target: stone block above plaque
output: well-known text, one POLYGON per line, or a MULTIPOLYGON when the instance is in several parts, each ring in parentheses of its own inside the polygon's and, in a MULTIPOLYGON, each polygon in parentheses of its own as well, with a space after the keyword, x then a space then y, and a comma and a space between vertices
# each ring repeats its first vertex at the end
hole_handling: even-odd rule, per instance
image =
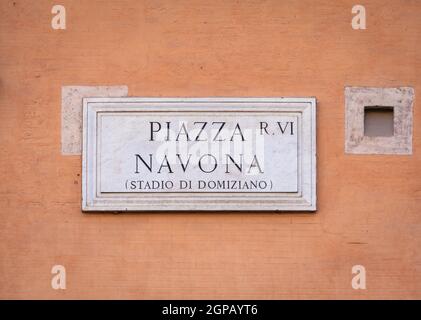
POLYGON ((83 104, 83 160, 82 211, 89 211, 242 211, 316 211, 316 98, 85 98, 83 104))

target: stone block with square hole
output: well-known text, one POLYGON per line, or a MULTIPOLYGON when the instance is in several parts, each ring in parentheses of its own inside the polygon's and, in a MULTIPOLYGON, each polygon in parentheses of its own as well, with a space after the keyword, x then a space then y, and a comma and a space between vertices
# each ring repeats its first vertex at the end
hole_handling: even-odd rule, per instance
POLYGON ((345 87, 345 152, 353 154, 412 154, 413 103, 414 99, 414 89, 409 87, 385 88, 345 87))

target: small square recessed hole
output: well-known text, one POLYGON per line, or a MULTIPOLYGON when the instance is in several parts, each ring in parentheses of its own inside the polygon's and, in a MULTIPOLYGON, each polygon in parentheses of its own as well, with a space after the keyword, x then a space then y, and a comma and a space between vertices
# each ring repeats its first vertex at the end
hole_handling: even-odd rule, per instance
POLYGON ((387 106, 366 106, 364 109, 364 135, 373 137, 376 136, 394 136, 394 108, 387 106))

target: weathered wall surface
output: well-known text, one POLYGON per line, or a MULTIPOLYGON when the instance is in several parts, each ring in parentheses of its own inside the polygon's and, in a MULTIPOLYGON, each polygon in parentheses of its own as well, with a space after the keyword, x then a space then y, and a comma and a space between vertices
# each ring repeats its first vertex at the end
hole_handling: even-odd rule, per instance
POLYGON ((0 298, 364 298, 421 298, 421 114, 417 99, 421 91, 421 2, 417 0, 366 0, 367 30, 355 31, 350 26, 354 1, 214 1, 78 1, 64 0, 60 2, 67 9, 67 30, 52 30, 50 23, 54 1, 2 0, 0 4, 0 298), (81 214, 81 157, 61 155, 61 87, 66 85, 128 85, 130 96, 317 96, 318 102, 318 210, 315 214, 222 213, 81 214), (344 153, 344 89, 346 85, 384 87, 409 86, 415 88, 413 154, 408 156, 348 155, 344 153), (51 288, 51 267, 56 264, 65 265, 67 272, 67 290, 56 291, 51 288), (367 290, 352 290, 351 285, 351 267, 358 263, 367 268, 367 290))

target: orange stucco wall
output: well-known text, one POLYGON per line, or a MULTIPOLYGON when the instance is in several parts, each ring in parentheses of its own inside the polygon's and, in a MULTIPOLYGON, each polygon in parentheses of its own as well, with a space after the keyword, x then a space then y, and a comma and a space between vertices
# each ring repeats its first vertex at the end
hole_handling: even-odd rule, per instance
POLYGON ((413 87, 417 96, 421 91, 421 0, 366 0, 367 30, 355 31, 351 27, 353 1, 276 0, 272 1, 183 0, 177 1, 81 1, 61 0, 67 11, 67 30, 51 29, 51 9, 56 1, 2 0, 0 4, 0 298, 352 298, 421 298, 421 114, 417 97, 414 106, 413 154, 409 156, 377 156, 344 154, 344 86, 413 87), (318 138, 318 210, 316 214, 292 213, 200 213, 82 214, 81 209, 81 157, 61 155, 61 87, 65 85, 128 85, 130 96, 316 96, 318 100, 317 132, 318 138), (67 290, 56 291, 51 288, 51 267, 57 264, 65 265, 67 273, 67 290), (367 272, 367 289, 355 291, 351 286, 351 267, 357 264, 365 265, 367 272))

